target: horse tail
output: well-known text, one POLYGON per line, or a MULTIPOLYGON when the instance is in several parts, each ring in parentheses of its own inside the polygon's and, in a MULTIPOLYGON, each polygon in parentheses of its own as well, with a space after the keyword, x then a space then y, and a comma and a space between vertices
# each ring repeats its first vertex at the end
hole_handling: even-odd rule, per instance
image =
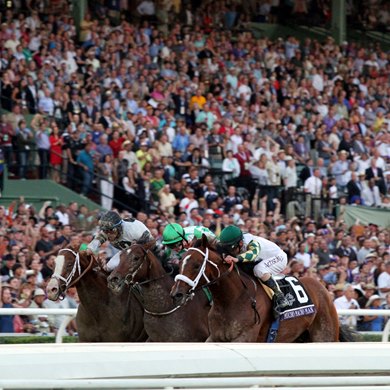
POLYGON ((358 333, 347 326, 345 325, 340 325, 339 330, 339 341, 342 342, 354 342, 358 341, 359 337, 358 333))

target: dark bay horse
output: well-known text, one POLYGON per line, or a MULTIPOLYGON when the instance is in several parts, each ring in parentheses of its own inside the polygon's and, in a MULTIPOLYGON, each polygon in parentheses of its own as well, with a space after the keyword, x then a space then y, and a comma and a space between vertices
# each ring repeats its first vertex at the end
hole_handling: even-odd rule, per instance
POLYGON ((80 302, 77 313, 76 319, 80 342, 128 342, 145 341, 147 337, 143 324, 143 310, 136 298, 127 290, 118 296, 113 293, 107 286, 107 277, 102 273, 93 269, 98 265, 93 255, 89 255, 84 251, 77 253, 74 248, 68 247, 59 250, 56 260, 55 270, 47 286, 48 299, 56 300, 62 296, 69 287, 76 286, 80 302))
POLYGON ((171 275, 166 272, 158 258, 149 250, 140 244, 133 244, 128 250, 122 251, 119 264, 108 278, 109 286, 114 292, 121 292, 126 284, 130 285, 144 308, 144 325, 150 341, 155 342, 205 342, 209 335, 208 322, 208 313, 210 306, 207 298, 203 292, 196 295, 182 305, 174 305, 170 293, 174 281, 171 275))
MULTIPOLYGON (((209 281, 208 285, 212 293, 214 302, 209 314, 210 336, 207 341, 214 342, 265 342, 272 320, 272 302, 257 280, 233 268, 225 263, 221 255, 213 248, 209 247, 207 241, 204 237, 195 243, 194 247, 188 249, 181 265, 181 274, 176 277, 176 281, 172 289, 171 295, 179 302, 198 289, 200 280, 209 281)), ((310 342, 332 342, 339 341, 340 332, 337 312, 327 291, 318 281, 313 278, 304 277, 299 280, 305 288, 316 308, 316 313, 309 315, 281 321, 276 342, 293 342, 299 340, 310 342)))

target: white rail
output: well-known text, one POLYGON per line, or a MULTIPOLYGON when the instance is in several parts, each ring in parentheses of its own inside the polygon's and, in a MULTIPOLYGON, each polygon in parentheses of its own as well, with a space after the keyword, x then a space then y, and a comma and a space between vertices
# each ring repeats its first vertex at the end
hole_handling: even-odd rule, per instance
POLYGON ((146 378, 138 379, 116 379, 54 380, 31 380, 27 383, 17 379, 0 381, 0 385, 4 388, 15 389, 30 389, 77 388, 81 389, 88 388, 108 389, 117 388, 136 388, 159 389, 176 388, 178 387, 187 389, 206 388, 230 388, 255 387, 262 386, 267 389, 283 387, 283 389, 292 388, 297 389, 297 386, 305 386, 305 390, 309 386, 313 386, 317 389, 319 385, 323 390, 325 385, 332 386, 326 388, 338 389, 339 387, 343 389, 347 388, 360 389, 358 388, 371 389, 374 385, 376 390, 390 390, 389 377, 384 376, 348 377, 350 376, 330 377, 266 377, 256 376, 254 377, 235 377, 193 378, 163 378, 153 379, 146 378))
POLYGON ((390 343, 348 343, 284 344, 226 343, 145 343, 86 344, 5 345, 0 348, 0 388, 25 389, 70 389, 93 388, 166 389, 170 388, 197 389, 223 388, 227 389, 256 387, 262 389, 348 390, 390 390, 390 343))
MULTIPOLYGON (((66 316, 63 320, 60 327, 57 332, 56 337, 56 343, 62 343, 62 337, 65 335, 66 327, 71 320, 77 315, 77 309, 65 309, 33 308, 0 308, 0 316, 3 315, 62 315, 66 316)), ((390 333, 390 310, 372 309, 359 309, 349 310, 343 309, 345 310, 338 310, 338 316, 355 316, 374 315, 388 317, 389 318, 382 333, 382 342, 388 342, 390 333)))

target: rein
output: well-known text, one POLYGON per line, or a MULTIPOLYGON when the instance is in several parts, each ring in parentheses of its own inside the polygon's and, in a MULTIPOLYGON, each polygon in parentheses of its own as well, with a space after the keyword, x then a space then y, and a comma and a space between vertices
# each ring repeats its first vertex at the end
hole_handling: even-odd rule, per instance
POLYGON ((232 272, 234 265, 233 261, 226 271, 220 273, 218 277, 210 281, 205 284, 194 289, 193 292, 194 293, 212 285, 216 283, 224 277, 228 275, 228 274, 232 272))
MULTIPOLYGON (((244 280, 242 279, 240 271, 237 265, 235 265, 235 268, 239 277, 240 280, 245 289, 248 296, 251 302, 251 306, 253 309, 255 313, 255 317, 254 320, 255 324, 261 323, 260 322, 260 315, 257 310, 256 306, 257 302, 256 299, 251 296, 248 291, 248 287, 244 280)), ((256 296, 257 289, 257 285, 254 279, 248 275, 254 286, 255 293, 254 295, 256 296)))
POLYGON ((187 295, 187 296, 183 303, 182 303, 170 310, 165 312, 153 312, 148 310, 143 306, 145 313, 155 316, 164 316, 169 315, 175 312, 183 306, 190 300, 193 298, 193 294, 189 295, 187 295))
MULTIPOLYGON (((209 253, 209 249, 207 247, 205 252, 204 252, 197 248, 192 247, 187 250, 187 252, 193 250, 199 252, 204 258, 202 265, 197 276, 192 280, 186 276, 182 274, 178 274, 175 278, 175 282, 182 281, 190 286, 191 288, 188 295, 191 295, 195 290, 202 276, 204 277, 207 282, 207 285, 214 283, 221 277, 221 273, 218 266, 208 258, 209 253), (213 266, 217 269, 218 273, 218 277, 211 282, 205 273, 207 262, 213 266)), ((186 256, 183 261, 184 263, 190 255, 186 256)))
MULTIPOLYGON (((145 263, 142 261, 135 271, 131 274, 126 275, 125 280, 126 285, 130 286, 131 291, 133 291, 138 300, 141 304, 143 308, 145 313, 155 316, 165 316, 173 313, 186 304, 188 300, 192 299, 192 296, 188 296, 184 302, 170 310, 165 312, 153 312, 146 309, 142 297, 142 291, 141 286, 163 279, 168 276, 172 275, 173 271, 173 268, 171 268, 171 271, 162 275, 158 277, 140 282, 133 283, 131 280, 135 277, 145 263)), ((147 257, 147 251, 144 250, 145 256, 144 258, 147 257)), ((151 268, 151 264, 150 262, 149 268, 151 268)))
MULTIPOLYGON (((141 262, 141 263, 136 270, 132 273, 127 274, 124 279, 125 280, 125 284, 131 287, 131 286, 135 285, 140 286, 151 283, 158 280, 165 278, 167 276, 172 275, 173 271, 173 268, 170 269, 172 270, 168 273, 164 273, 164 275, 162 275, 153 279, 150 279, 140 282, 133 283, 132 281, 144 264, 144 262, 141 262)), ((145 250, 145 256, 147 256, 147 252, 145 250)), ((151 268, 151 265, 148 267, 151 268)))
MULTIPOLYGON (((233 261, 225 272, 221 273, 219 267, 213 262, 208 258, 209 252, 208 248, 206 248, 206 253, 197 248, 190 248, 186 251, 194 250, 202 254, 204 258, 202 265, 198 274, 193 280, 182 274, 180 274, 175 277, 175 281, 182 281, 187 284, 191 286, 191 288, 188 293, 186 297, 192 297, 196 291, 214 284, 224 277, 231 273, 234 267, 243 286, 244 287, 251 302, 251 307, 253 308, 255 317, 254 320, 255 324, 260 323, 260 315, 257 310, 256 305, 257 304, 256 299, 249 295, 248 288, 245 282, 242 278, 237 266, 233 261), (218 276, 214 279, 210 281, 205 272, 206 266, 208 262, 215 267, 218 271, 218 276), (207 283, 199 287, 197 287, 200 280, 202 276, 206 279, 207 283)), ((256 282, 251 278, 250 278, 254 286, 256 296, 257 287, 256 282)))

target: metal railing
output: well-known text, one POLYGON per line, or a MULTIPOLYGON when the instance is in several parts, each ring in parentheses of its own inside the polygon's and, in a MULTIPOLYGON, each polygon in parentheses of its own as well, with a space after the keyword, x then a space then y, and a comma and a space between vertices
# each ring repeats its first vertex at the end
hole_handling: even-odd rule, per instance
MULTIPOLYGON (((89 190, 89 198, 100 203, 101 198, 107 198, 113 201, 117 207, 127 210, 135 215, 138 211, 130 205, 123 202, 119 199, 117 197, 111 196, 101 191, 98 186, 100 180, 104 180, 110 183, 114 188, 114 192, 126 192, 124 188, 106 177, 96 172, 96 169, 92 175, 92 184, 89 190)), ((81 188, 83 181, 77 174, 72 175, 71 180, 73 184, 74 188, 70 188, 68 185, 68 179, 67 174, 63 167, 59 168, 47 164, 47 175, 46 179, 50 179, 50 172, 54 171, 58 173, 59 177, 63 179, 67 184, 60 183, 71 189, 77 188, 81 188)), ((30 179, 40 178, 38 172, 41 167, 41 164, 35 164, 37 152, 37 148, 31 148, 29 152, 30 156, 26 164, 26 176, 30 179)), ((8 175, 8 179, 19 178, 18 173, 20 166, 18 154, 24 152, 13 150, 12 162, 10 165, 6 164, 6 167, 8 175)), ((138 203, 142 203, 140 197, 135 194, 131 195, 136 199, 138 203)), ((65 158, 61 155, 54 152, 58 157, 65 158)))

